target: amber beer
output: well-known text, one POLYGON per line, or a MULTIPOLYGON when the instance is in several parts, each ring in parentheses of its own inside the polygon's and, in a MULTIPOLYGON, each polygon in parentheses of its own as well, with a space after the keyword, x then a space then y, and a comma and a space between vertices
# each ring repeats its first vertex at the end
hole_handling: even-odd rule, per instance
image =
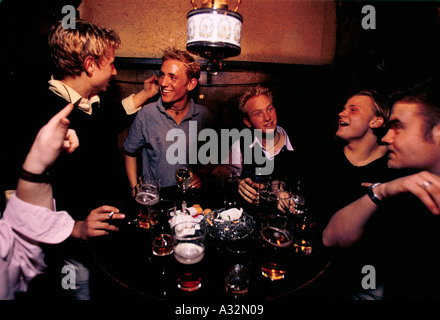
POLYGON ((289 257, 292 252, 292 234, 289 230, 287 223, 280 223, 280 220, 287 220, 287 218, 277 216, 277 219, 271 218, 268 225, 261 230, 261 236, 263 252, 262 253, 263 260, 261 268, 262 275, 272 281, 284 279, 286 275, 289 257))
POLYGON ((312 253, 315 234, 315 220, 307 212, 307 210, 299 210, 295 215, 293 246, 296 252, 305 255, 312 253))
POLYGON ((166 200, 162 200, 155 205, 149 207, 149 213, 150 229, 151 237, 152 253, 156 256, 164 256, 169 255, 173 253, 173 238, 169 222, 170 217, 175 214, 176 207, 176 203, 174 201, 166 200))
POLYGON ((205 231, 199 222, 184 222, 176 224, 173 228, 173 250, 175 259, 178 263, 177 268, 177 287, 183 291, 190 292, 198 290, 202 284, 202 262, 205 252, 205 231))
POLYGON ((174 252, 173 251, 173 247, 172 242, 173 239, 171 235, 166 233, 162 233, 157 235, 152 239, 152 250, 153 254, 157 256, 162 256, 169 255, 174 252))

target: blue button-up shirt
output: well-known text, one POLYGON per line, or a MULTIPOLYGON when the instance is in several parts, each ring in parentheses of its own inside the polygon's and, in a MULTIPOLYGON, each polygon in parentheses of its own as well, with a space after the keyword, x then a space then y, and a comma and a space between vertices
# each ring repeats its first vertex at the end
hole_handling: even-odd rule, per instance
POLYGON ((157 102, 151 103, 145 106, 138 112, 127 137, 123 145, 126 153, 133 155, 142 151, 142 174, 145 179, 160 179, 162 187, 176 185, 175 176, 175 170, 180 167, 189 164, 189 152, 194 150, 189 147, 195 145, 199 131, 212 125, 212 116, 210 112, 206 107, 196 104, 191 98, 189 110, 180 124, 177 124, 173 118, 166 111, 162 103, 162 99, 160 97, 157 102))

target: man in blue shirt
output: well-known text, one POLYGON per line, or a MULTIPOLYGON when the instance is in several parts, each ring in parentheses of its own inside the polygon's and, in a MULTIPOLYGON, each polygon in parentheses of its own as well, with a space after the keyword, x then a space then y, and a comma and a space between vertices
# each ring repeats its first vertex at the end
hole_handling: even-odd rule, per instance
MULTIPOLYGON (((197 138, 199 131, 211 125, 213 117, 207 108, 197 104, 189 97, 189 93, 196 88, 200 74, 200 65, 187 52, 172 48, 165 51, 162 60, 162 64, 158 80, 158 85, 161 96, 158 101, 149 104, 143 107, 136 117, 124 142, 126 171, 131 188, 135 188, 138 182, 137 155, 142 151, 142 174, 145 179, 160 179, 162 187, 176 185, 175 176, 176 169, 183 166, 196 164, 189 161, 189 154, 193 147, 197 148, 197 138), (173 151, 184 152, 183 161, 181 155, 177 155, 177 159, 173 151)), ((201 181, 195 170, 190 188, 200 188, 201 181)))

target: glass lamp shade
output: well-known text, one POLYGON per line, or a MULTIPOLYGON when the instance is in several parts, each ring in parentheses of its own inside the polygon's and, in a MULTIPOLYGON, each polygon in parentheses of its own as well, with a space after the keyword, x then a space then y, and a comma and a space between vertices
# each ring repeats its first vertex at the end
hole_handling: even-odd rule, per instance
POLYGON ((216 61, 239 55, 241 51, 241 32, 243 19, 241 15, 236 12, 231 11, 227 9, 202 8, 189 11, 187 17, 188 21, 187 30, 187 43, 186 47, 188 51, 209 60, 216 61))

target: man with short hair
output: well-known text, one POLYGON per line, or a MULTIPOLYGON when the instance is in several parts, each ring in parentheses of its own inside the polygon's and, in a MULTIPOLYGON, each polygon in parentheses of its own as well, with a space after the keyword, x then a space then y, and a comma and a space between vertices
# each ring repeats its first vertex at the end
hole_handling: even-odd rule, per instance
POLYGON ((440 279, 438 271, 440 267, 436 253, 440 247, 440 94, 439 81, 431 80, 400 93, 396 96, 389 122, 390 126, 388 132, 381 140, 387 144, 389 153, 388 166, 395 169, 412 169, 420 172, 384 183, 376 183, 370 186, 368 193, 335 213, 323 233, 323 243, 327 246, 335 246, 346 247, 351 246, 364 236, 364 232, 370 220, 377 217, 387 232, 382 239, 386 268, 375 271, 384 277, 384 298, 429 298, 440 297, 439 291, 440 279))
MULTIPOLYGON (((61 155, 51 170, 51 181, 57 209, 67 211, 74 219, 88 222, 93 212, 105 205, 119 206, 129 191, 122 187, 127 185, 124 179, 123 165, 120 155, 118 143, 118 135, 129 123, 139 108, 130 109, 125 104, 106 101, 98 94, 107 91, 110 80, 118 73, 114 67, 115 51, 120 46, 120 39, 116 32, 102 28, 85 20, 77 19, 75 23, 75 29, 64 28, 60 21, 53 26, 49 35, 49 46, 53 68, 53 75, 48 88, 39 99, 42 104, 41 115, 44 122, 55 114, 68 102, 73 104, 74 108, 69 116, 70 126, 75 131, 81 143, 75 154, 61 155)), ((77 288, 73 295, 77 299, 90 299, 87 249, 79 240, 70 238, 62 244, 55 247, 56 252, 47 252, 50 257, 61 257, 77 269, 77 288)), ((158 93, 153 77, 144 83, 144 89, 131 99, 151 97, 158 93)), ((89 223, 85 223, 84 240, 91 236, 108 234, 107 230, 94 230, 89 223)), ((108 216, 114 209, 99 211, 102 215, 108 216)), ((59 275, 61 270, 52 270, 59 275)))
MULTIPOLYGON (((161 186, 164 187, 176 185, 175 176, 176 169, 182 166, 194 166, 189 161, 189 153, 190 145, 197 146, 197 136, 201 129, 212 127, 212 117, 210 111, 205 107, 195 103, 190 94, 197 86, 200 75, 200 66, 194 58, 185 51, 171 48, 164 51, 158 82, 161 96, 158 101, 145 105, 138 113, 131 127, 128 135, 124 143, 126 171, 131 188, 135 188, 138 183, 138 174, 137 157, 142 152, 142 176, 146 179, 160 179, 161 186), (179 152, 185 151, 185 163, 174 163, 173 155, 169 155, 168 151, 175 142, 179 144, 179 152), (196 126, 195 137, 190 136, 190 125, 196 126), (174 140, 176 133, 178 140, 174 140), (171 134, 171 139, 166 137, 171 134)), ((200 188, 201 182, 196 166, 190 188, 200 188)), ((138 105, 135 101, 132 105, 138 105)))
POLYGON ((238 191, 245 201, 250 203, 254 200, 257 194, 256 188, 258 187, 254 178, 257 168, 262 175, 281 178, 279 169, 285 169, 289 171, 283 173, 283 180, 292 172, 298 171, 294 169, 287 169, 288 165, 293 165, 293 162, 288 163, 292 158, 294 150, 287 133, 278 123, 277 113, 274 105, 272 92, 268 88, 258 85, 247 90, 240 98, 238 107, 241 112, 243 122, 247 128, 252 129, 248 132, 252 135, 252 140, 238 139, 231 146, 229 155, 228 164, 222 164, 216 167, 212 172, 213 176, 223 177, 231 173, 235 174, 241 178, 238 191), (255 130, 259 130, 261 134, 255 134, 255 130), (266 163, 256 163, 262 160, 266 163), (271 165, 267 164, 272 161, 271 165))

